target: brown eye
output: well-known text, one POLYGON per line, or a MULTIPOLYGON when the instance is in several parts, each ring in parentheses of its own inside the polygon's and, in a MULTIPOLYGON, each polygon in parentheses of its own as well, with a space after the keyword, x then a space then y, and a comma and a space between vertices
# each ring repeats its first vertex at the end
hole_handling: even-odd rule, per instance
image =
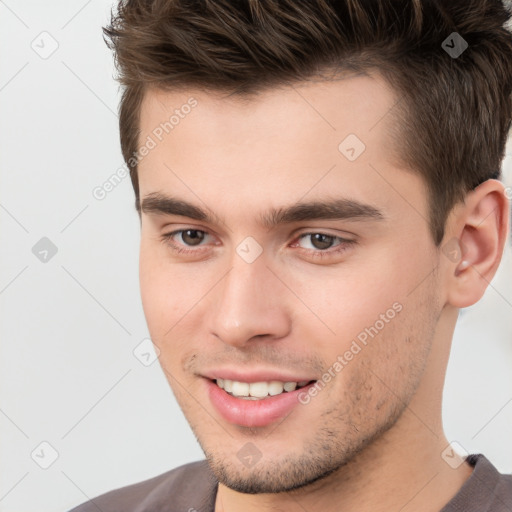
POLYGON ((321 250, 325 250, 331 248, 335 239, 338 239, 340 237, 331 236, 326 234, 320 233, 309 233, 303 234, 300 239, 309 238, 310 244, 314 249, 321 250))
POLYGON ((330 247, 334 240, 334 237, 333 237, 319 233, 318 234, 314 234, 312 237, 312 244, 315 248, 320 249, 326 249, 330 247))
POLYGON ((208 250, 208 245, 201 242, 210 236, 206 231, 197 229, 181 229, 172 232, 163 234, 161 237, 161 241, 172 251, 181 255, 197 255, 200 253, 204 253, 204 251, 208 250))
POLYGON ((181 237, 183 241, 186 245, 193 246, 199 245, 204 238, 205 234, 203 231, 197 230, 187 229, 189 230, 181 230, 181 237))

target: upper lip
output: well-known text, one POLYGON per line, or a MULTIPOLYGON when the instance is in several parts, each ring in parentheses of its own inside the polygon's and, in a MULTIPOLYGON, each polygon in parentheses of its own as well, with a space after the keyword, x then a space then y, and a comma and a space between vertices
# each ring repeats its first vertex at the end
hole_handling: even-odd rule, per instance
POLYGON ((219 368, 201 373, 202 376, 211 380, 226 379, 235 381, 251 383, 272 381, 291 382, 297 382, 317 380, 308 376, 283 372, 282 370, 262 370, 252 369, 242 370, 239 368, 235 369, 223 368, 219 368))

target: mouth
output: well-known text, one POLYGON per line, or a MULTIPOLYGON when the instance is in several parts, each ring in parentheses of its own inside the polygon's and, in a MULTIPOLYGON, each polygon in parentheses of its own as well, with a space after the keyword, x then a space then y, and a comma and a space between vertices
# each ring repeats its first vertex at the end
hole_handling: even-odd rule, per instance
MULTIPOLYGON (((300 403, 300 396, 316 383, 316 380, 289 381, 280 381, 276 380, 249 382, 219 378, 205 378, 206 392, 215 410, 225 421, 236 426, 249 427, 264 427, 279 420, 284 420, 300 403)), ((300 411, 296 414, 305 414, 302 405, 300 411)))
POLYGON ((251 383, 226 379, 213 379, 212 381, 220 388, 233 397, 240 398, 246 400, 261 400, 280 395, 284 393, 289 393, 302 388, 317 381, 290 381, 286 382, 274 380, 270 381, 253 382, 251 383))

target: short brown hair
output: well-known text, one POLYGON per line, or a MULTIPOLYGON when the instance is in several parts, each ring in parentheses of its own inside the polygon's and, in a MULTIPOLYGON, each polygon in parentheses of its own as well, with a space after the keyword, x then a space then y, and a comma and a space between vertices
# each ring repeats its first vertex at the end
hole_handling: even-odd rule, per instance
POLYGON ((137 162, 129 158, 137 152, 141 101, 149 86, 167 89, 191 86, 238 95, 251 95, 270 87, 307 80, 326 71, 366 73, 373 70, 380 72, 401 98, 395 109, 395 142, 400 161, 424 177, 429 195, 431 233, 437 246, 442 241, 448 213, 467 193, 485 180, 499 177, 512 115, 512 35, 506 27, 511 14, 500 0, 191 0, 120 0, 109 26, 104 29, 108 46, 114 50, 120 81, 124 88, 120 109, 120 133, 123 156, 128 165, 139 210, 137 162), (449 48, 464 49, 466 42, 468 47, 459 56, 449 48))

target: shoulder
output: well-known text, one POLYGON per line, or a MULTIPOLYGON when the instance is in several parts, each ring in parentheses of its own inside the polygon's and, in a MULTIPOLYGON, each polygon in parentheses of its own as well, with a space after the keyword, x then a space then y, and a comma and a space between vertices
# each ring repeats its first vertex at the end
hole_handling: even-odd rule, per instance
POLYGON ((471 512, 479 512, 483 511, 492 512, 510 512, 512 509, 512 475, 506 474, 501 474, 487 458, 481 454, 468 455, 467 462, 474 468, 472 474, 452 500, 443 508, 441 512, 456 512, 460 511, 471 512))
POLYGON ((192 510, 209 512, 213 507, 216 493, 217 483, 205 460, 184 465, 147 480, 113 490, 88 501, 71 510, 70 512, 96 512, 100 510, 104 512, 146 512, 165 509, 171 512, 175 510, 185 511, 192 510))
POLYGON ((496 477, 494 493, 493 494, 493 506, 490 510, 509 512, 512 508, 512 474, 506 474, 506 475, 498 473, 496 477))

